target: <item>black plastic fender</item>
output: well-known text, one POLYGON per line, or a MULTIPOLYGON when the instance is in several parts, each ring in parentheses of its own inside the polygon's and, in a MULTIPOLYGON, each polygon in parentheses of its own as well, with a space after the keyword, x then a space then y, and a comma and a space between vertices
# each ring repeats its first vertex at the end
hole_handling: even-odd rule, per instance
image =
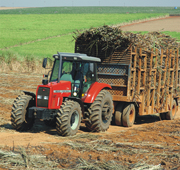
POLYGON ((35 100, 36 96, 33 92, 26 91, 23 91, 24 94, 32 96, 35 100))

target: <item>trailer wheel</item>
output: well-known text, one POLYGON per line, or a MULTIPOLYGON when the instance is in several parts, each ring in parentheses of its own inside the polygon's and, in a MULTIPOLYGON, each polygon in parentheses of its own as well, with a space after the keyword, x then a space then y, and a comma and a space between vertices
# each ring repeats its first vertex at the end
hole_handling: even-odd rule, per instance
POLYGON ((104 90, 102 90, 97 96, 93 103, 92 104, 89 109, 90 116, 89 117, 89 122, 86 122, 85 124, 87 128, 91 131, 98 132, 102 131, 103 132, 107 130, 108 129, 112 119, 113 105, 112 97, 110 93, 108 91, 104 90))
POLYGON ((56 121, 56 129, 59 135, 64 136, 71 136, 76 134, 80 126, 81 120, 81 108, 78 102, 77 102, 70 100, 66 100, 62 105, 57 114, 56 121))
POLYGON ((119 103, 119 104, 116 109, 115 114, 115 124, 121 126, 122 124, 122 117, 124 105, 124 103, 119 103))
POLYGON ((173 120, 175 118, 177 110, 177 105, 175 100, 173 100, 172 106, 172 110, 170 110, 170 111, 166 113, 162 113, 160 114, 161 120, 173 120))
POLYGON ((134 104, 130 103, 132 104, 128 104, 124 107, 122 116, 122 120, 123 126, 128 127, 129 127, 133 126, 135 119, 135 108, 134 104))
POLYGON ((26 131, 32 128, 32 127, 34 123, 34 116, 33 118, 29 118, 28 115, 28 108, 34 106, 35 106, 35 101, 33 97, 28 95, 21 95, 17 97, 13 104, 12 109, 11 116, 11 120, 13 128, 14 128, 18 131, 26 131))

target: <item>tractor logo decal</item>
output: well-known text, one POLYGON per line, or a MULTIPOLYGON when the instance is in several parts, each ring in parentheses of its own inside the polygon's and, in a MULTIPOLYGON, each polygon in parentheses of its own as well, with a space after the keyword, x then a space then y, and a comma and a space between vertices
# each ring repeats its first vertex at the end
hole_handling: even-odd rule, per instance
POLYGON ((54 93, 71 93, 71 90, 54 90, 54 93))

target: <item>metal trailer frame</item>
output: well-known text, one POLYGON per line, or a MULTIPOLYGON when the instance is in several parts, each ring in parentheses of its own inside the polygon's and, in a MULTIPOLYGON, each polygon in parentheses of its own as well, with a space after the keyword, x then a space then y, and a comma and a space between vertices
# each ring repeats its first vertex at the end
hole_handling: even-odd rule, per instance
POLYGON ((130 47, 130 48, 123 51, 116 51, 110 56, 106 57, 100 56, 102 63, 98 65, 97 74, 98 72, 98 81, 112 85, 112 90, 109 90, 112 95, 114 103, 121 102, 132 102, 136 103, 138 107, 138 111, 139 115, 146 115, 158 113, 163 113, 167 112, 171 110, 172 106, 173 99, 175 99, 178 106, 178 91, 180 84, 180 67, 179 69, 180 62, 179 49, 175 50, 169 49, 165 50, 161 49, 161 52, 157 49, 149 51, 147 49, 137 48, 130 47))

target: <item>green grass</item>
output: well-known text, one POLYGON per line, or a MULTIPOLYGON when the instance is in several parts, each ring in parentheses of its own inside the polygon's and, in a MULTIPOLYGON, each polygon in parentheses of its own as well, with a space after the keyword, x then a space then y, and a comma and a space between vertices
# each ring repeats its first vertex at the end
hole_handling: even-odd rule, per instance
MULTIPOLYGON (((74 44, 72 36, 74 31, 87 29, 91 27, 96 27, 101 26, 105 24, 107 25, 111 25, 130 22, 136 20, 147 19, 152 17, 156 17, 166 15, 164 14, 156 14, 154 13, 150 14, 146 13, 146 14, 139 13, 137 14, 77 14, 48 14, 40 15, 36 14, 26 15, 0 15, 1 18, 0 23, 0 39, 1 37, 0 45, 0 49, 11 47, 10 51, 13 53, 13 51, 23 56, 30 56, 41 57, 39 58, 50 56, 58 51, 65 52, 74 52, 74 44), (17 46, 13 48, 12 46, 17 46)), ((1 49, 0 54, 3 53, 1 49)))
POLYGON ((180 14, 180 8, 179 6, 176 10, 172 7, 44 7, 42 8, 30 8, 22 9, 4 10, 0 10, 0 14, 86 14, 91 14, 114 13, 155 13, 163 13, 176 14, 180 14))
POLYGON ((35 43, 25 45, 12 48, 11 51, 13 51, 20 55, 21 56, 26 56, 24 55, 31 56, 31 55, 34 56, 36 58, 51 57, 52 55, 57 53, 57 51, 62 52, 74 52, 74 46, 75 42, 73 41, 72 34, 68 35, 65 35, 60 37, 48 39, 42 42, 41 41, 33 42, 35 43))
POLYGON ((162 33, 164 33, 171 36, 171 37, 176 38, 179 43, 180 41, 180 32, 175 32, 165 31, 162 33))

